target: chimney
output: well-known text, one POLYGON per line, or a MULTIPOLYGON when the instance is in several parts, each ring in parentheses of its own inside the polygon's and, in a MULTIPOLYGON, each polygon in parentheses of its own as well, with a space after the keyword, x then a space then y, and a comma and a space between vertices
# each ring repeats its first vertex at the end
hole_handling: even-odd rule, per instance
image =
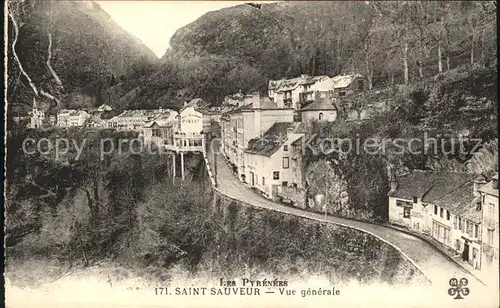
POLYGON ((398 184, 396 180, 391 180, 390 183, 390 190, 391 192, 396 190, 398 186, 398 184))
POLYGON ((498 190, 498 173, 494 175, 492 179, 492 188, 496 190, 498 190))
POLYGON ((476 178, 473 183, 473 192, 474 196, 478 196, 479 194, 478 189, 487 183, 484 177, 482 176, 480 176, 476 178))
POLYGON ((253 108, 259 109, 261 108, 260 99, 260 93, 258 92, 253 92, 249 98, 248 100, 251 102, 253 108))

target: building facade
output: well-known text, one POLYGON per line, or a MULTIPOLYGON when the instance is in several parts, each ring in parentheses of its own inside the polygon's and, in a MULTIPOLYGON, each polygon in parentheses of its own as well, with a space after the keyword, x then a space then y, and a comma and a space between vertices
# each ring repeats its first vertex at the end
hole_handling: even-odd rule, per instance
POLYGON ((341 98, 357 92, 363 91, 368 87, 364 76, 358 74, 348 75, 341 75, 333 77, 325 76, 310 76, 304 74, 298 77, 289 79, 270 80, 268 83, 268 96, 276 103, 278 107, 288 107, 297 110, 301 109, 315 101, 315 92, 322 92, 331 93, 333 97, 341 98))
POLYGON ((329 122, 335 122, 337 118, 338 114, 338 109, 336 105, 336 100, 327 93, 323 92, 315 92, 315 98, 312 103, 309 104, 305 107, 300 110, 301 122, 307 125, 315 121, 316 122, 324 123, 329 122))
POLYGON ((62 127, 79 127, 84 126, 88 119, 91 117, 90 114, 83 110, 82 110, 63 109, 58 111, 57 116, 57 126, 62 127))
POLYGON ((120 114, 108 120, 107 123, 108 128, 111 128, 119 130, 124 130, 137 131, 142 132, 145 124, 150 122, 159 116, 165 114, 167 114, 171 111, 168 109, 155 109, 151 110, 125 110, 120 114))
MULTIPOLYGON (((399 179, 397 185, 389 192, 389 223, 403 226, 413 231, 427 234, 442 244, 453 250, 460 255, 461 259, 477 270, 482 269, 484 262, 485 241, 487 234, 486 221, 491 217, 496 217, 497 229, 496 238, 498 242, 498 208, 496 213, 494 209, 498 207, 498 199, 489 200, 487 196, 495 195, 495 190, 490 190, 485 181, 484 177, 472 174, 447 172, 415 170, 399 179), (494 205, 485 212, 485 202, 494 205)), ((493 234, 491 244, 495 236, 493 234)), ((498 198, 498 189, 496 194, 498 198)), ((496 248, 498 252, 498 243, 496 248)))
POLYGON ((245 159, 245 168, 242 176, 242 180, 262 193, 268 198, 275 199, 281 193, 284 187, 303 185, 300 180, 302 177, 302 168, 294 168, 292 159, 298 153, 294 153, 294 148, 292 144, 304 135, 300 128, 300 123, 288 122, 276 122, 262 135, 249 141, 249 144, 244 153, 245 159))
POLYGON ((260 97, 260 93, 256 92, 245 96, 243 105, 228 112, 221 118, 221 132, 223 147, 223 152, 241 181, 245 175, 245 159, 244 152, 247 147, 250 140, 259 136, 266 132, 275 122, 293 122, 294 118, 294 110, 291 108, 279 108, 268 97, 260 97))
POLYGON ((176 111, 172 111, 168 114, 165 114, 160 116, 154 120, 150 122, 145 124, 143 132, 144 140, 144 145, 156 144, 156 146, 160 147, 167 144, 173 144, 173 139, 174 131, 178 126, 178 114, 176 111))
POLYGON ((499 207, 498 172, 490 182, 484 185, 478 189, 480 195, 482 210, 481 224, 482 226, 482 237, 481 270, 486 275, 488 280, 498 288, 499 256, 499 207))
POLYGON ((336 76, 332 78, 334 83, 333 91, 336 98, 340 98, 348 96, 355 93, 361 92, 367 89, 367 85, 366 78, 359 74, 353 74, 351 75, 342 75, 336 76))
POLYGON ((296 78, 275 80, 270 80, 268 84, 268 96, 274 101, 278 107, 287 108, 291 108, 298 110, 314 100, 314 92, 318 91, 325 92, 334 90, 334 83, 331 77, 325 76, 310 76, 304 74, 296 78))

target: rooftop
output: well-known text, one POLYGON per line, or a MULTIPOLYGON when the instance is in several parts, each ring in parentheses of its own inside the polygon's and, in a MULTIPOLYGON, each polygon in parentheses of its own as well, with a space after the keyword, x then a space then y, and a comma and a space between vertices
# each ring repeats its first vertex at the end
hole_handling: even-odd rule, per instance
POLYGON ((272 125, 263 135, 258 138, 251 139, 249 142, 249 145, 247 149, 245 149, 245 153, 267 156, 269 157, 279 150, 284 143, 288 140, 289 129, 293 129, 293 133, 299 133, 302 129, 301 123, 287 122, 277 122, 272 125))
POLYGON ((332 98, 321 98, 301 109, 303 111, 323 110, 338 110, 332 98))
POLYGON ((476 211, 477 200, 473 193, 474 181, 478 176, 473 174, 442 171, 434 171, 414 170, 414 171, 400 178, 397 189, 389 193, 390 197, 412 200, 413 196, 419 198, 425 203, 429 203, 438 205, 448 210, 452 213, 479 223, 481 220, 481 215, 476 211))
POLYGON ((350 85, 355 79, 359 77, 363 77, 363 76, 359 74, 356 74, 352 75, 339 75, 332 78, 334 82, 334 88, 344 88, 350 85))
POLYGON ((167 114, 162 114, 152 121, 151 121, 147 123, 143 126, 148 128, 154 126, 155 122, 158 126, 162 127, 166 127, 169 124, 176 121, 174 117, 178 114, 175 112, 171 112, 167 114))
MULTIPOLYGON (((498 197, 499 196, 499 192, 498 188, 495 189, 493 185, 493 181, 491 181, 489 182, 478 189, 478 191, 491 195, 498 197)), ((496 179, 493 176, 493 180, 497 180, 498 180, 498 176, 496 174, 496 179)))

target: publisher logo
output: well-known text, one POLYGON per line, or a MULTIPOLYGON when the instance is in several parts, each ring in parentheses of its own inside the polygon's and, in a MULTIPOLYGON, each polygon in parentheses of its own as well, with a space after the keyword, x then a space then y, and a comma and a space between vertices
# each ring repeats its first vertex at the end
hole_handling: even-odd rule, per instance
POLYGON ((451 296, 455 296, 454 299, 463 299, 462 295, 463 296, 465 296, 469 295, 470 291, 468 287, 467 288, 468 282, 469 281, 465 278, 461 278, 459 281, 457 278, 451 278, 449 281, 449 285, 451 286, 448 290, 448 294, 451 296))

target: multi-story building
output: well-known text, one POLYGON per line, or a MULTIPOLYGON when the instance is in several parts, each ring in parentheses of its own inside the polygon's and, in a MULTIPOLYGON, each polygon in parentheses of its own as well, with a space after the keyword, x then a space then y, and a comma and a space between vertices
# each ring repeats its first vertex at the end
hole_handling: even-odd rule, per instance
POLYGON ((325 76, 316 76, 302 75, 296 78, 275 80, 270 80, 268 84, 268 94, 279 107, 291 107, 297 110, 304 108, 315 101, 315 92, 320 92, 329 93, 333 96, 341 98, 366 89, 366 83, 365 79, 362 75, 356 74, 354 75, 341 75, 333 77, 325 76))
POLYGON ((293 108, 280 108, 267 97, 260 97, 260 93, 256 92, 245 96, 244 103, 241 107, 233 109, 225 114, 221 120, 221 131, 224 154, 232 165, 240 180, 245 174, 245 169, 244 152, 247 147, 250 140, 259 136, 266 132, 275 122, 293 122, 294 118, 294 112, 293 108))
POLYGON ((159 147, 168 144, 173 144, 174 131, 177 131, 178 125, 178 113, 175 111, 171 111, 170 113, 161 115, 157 118, 150 122, 145 124, 143 132, 144 139, 144 143, 147 145, 154 143, 159 147))
POLYGON ((334 84, 333 88, 334 96, 340 98, 345 97, 351 94, 363 91, 367 88, 366 82, 366 78, 364 76, 357 74, 351 75, 339 75, 332 78, 334 84))
POLYGON ((83 126, 90 117, 89 113, 83 110, 62 109, 58 111, 57 116, 57 126, 64 127, 79 127, 83 126))
POLYGON ((333 79, 327 76, 310 76, 304 74, 296 78, 275 80, 270 80, 268 84, 268 95, 276 103, 278 107, 292 108, 297 110, 314 101, 314 92, 318 91, 322 92, 333 91, 334 87, 333 79))
MULTIPOLYGON (((463 261, 468 263, 475 269, 481 269, 484 258, 483 254, 486 228, 486 217, 495 217, 498 224, 498 208, 495 216, 494 208, 498 206, 498 190, 496 190, 496 200, 487 199, 486 195, 494 196, 495 192, 486 183, 483 177, 472 174, 462 173, 416 170, 398 179, 397 186, 389 192, 389 222, 406 227, 411 230, 426 234, 460 254, 463 261), (493 210, 485 214, 484 202, 491 202, 493 210)), ((498 226, 497 224, 496 238, 498 241, 498 226)), ((489 185, 493 187, 493 181, 489 185)))
POLYGON ((108 120, 107 123, 109 128, 113 128, 119 130, 126 130, 137 131, 141 132, 143 129, 145 124, 148 123, 156 118, 161 115, 170 113, 170 109, 163 109, 159 109, 147 110, 125 110, 120 114, 108 120))
POLYGON ((481 223, 482 229, 481 266, 481 271, 486 275, 488 280, 498 288, 499 258, 499 201, 498 178, 498 173, 495 174, 490 182, 482 186, 478 190, 480 195, 482 211, 481 223))
POLYGON ((273 199, 277 197, 282 191, 284 187, 302 185, 302 168, 293 168, 292 165, 296 162, 291 159, 297 154, 293 152, 295 148, 291 145, 304 135, 301 129, 301 123, 291 122, 276 122, 262 135, 249 141, 248 147, 244 151, 245 161, 245 168, 242 176, 242 180, 259 190, 267 197, 273 199))

